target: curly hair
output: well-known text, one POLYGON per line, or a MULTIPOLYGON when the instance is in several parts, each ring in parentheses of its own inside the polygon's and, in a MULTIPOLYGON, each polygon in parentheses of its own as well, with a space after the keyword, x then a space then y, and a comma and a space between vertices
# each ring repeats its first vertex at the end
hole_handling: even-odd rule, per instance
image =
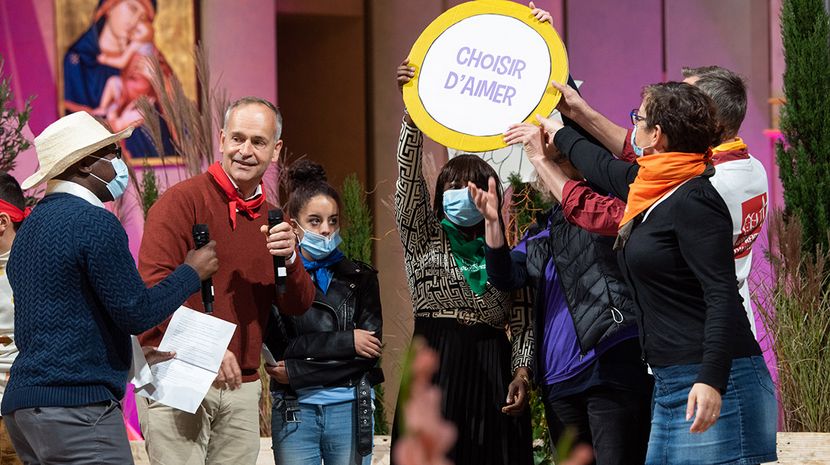
POLYGON ((328 183, 324 168, 319 164, 307 159, 301 159, 288 166, 288 181, 289 199, 284 206, 289 217, 297 219, 301 211, 311 199, 319 195, 330 197, 338 205, 338 210, 342 212, 342 205, 340 196, 336 189, 328 183))
POLYGON ((646 86, 642 93, 644 103, 646 128, 651 129, 659 126, 668 139, 667 151, 694 153, 704 153, 711 147, 718 145, 721 139, 722 129, 717 120, 717 111, 714 101, 699 88, 682 82, 667 82, 646 86))

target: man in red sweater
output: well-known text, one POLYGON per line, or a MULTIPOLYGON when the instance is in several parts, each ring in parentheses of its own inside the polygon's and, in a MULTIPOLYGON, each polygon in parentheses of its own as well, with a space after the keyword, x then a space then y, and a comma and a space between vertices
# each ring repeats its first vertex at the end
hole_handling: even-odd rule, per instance
MULTIPOLYGON (((192 226, 198 223, 207 224, 221 265, 213 280, 215 299, 213 316, 232 322, 237 327, 221 365, 219 375, 196 413, 190 414, 150 401, 142 427, 151 464, 224 464, 246 465, 255 463, 259 450, 259 402, 261 387, 258 371, 265 327, 273 304, 284 314, 301 314, 312 305, 315 289, 296 252, 296 239, 287 221, 267 230, 267 210, 274 207, 266 201, 262 178, 269 165, 277 160, 282 144, 280 137, 282 118, 275 106, 264 99, 246 97, 229 105, 220 135, 222 158, 206 172, 171 187, 149 211, 139 254, 139 271, 148 286, 166 277, 193 247, 192 226), (286 292, 276 295, 272 255, 286 257, 287 273, 286 292)), ((140 336, 142 345, 157 347, 170 320, 140 336)), ((197 292, 185 303, 188 307, 203 311, 201 296, 197 292)))

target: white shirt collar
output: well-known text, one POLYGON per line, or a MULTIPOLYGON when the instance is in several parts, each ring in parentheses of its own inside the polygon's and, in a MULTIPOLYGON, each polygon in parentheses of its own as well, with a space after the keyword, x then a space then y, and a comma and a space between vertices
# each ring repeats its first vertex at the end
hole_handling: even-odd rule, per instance
MULTIPOLYGON (((242 199, 247 201, 256 197, 262 194, 261 184, 258 184, 253 194, 249 197, 242 199)), ((225 171, 225 173, 228 178, 236 190, 241 196, 242 193, 238 186, 230 175, 225 171)), ((223 166, 223 170, 224 172, 224 168, 223 166)))
POLYGON ((69 181, 60 180, 56 179, 48 180, 45 196, 56 193, 64 193, 76 196, 81 198, 93 205, 99 207, 104 208, 103 202, 92 192, 79 184, 69 181))

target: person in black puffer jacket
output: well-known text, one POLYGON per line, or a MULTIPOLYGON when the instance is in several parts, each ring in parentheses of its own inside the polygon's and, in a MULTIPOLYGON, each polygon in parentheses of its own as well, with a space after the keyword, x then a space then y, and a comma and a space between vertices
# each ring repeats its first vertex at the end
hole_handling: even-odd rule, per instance
POLYGON ((559 205, 540 215, 517 246, 510 251, 498 226, 496 197, 484 191, 470 187, 477 205, 485 216, 487 274, 492 285, 503 290, 517 289, 531 283, 535 289, 534 314, 535 356, 533 371, 535 380, 541 387, 552 444, 556 444, 568 428, 575 434, 577 442, 592 444, 597 464, 642 464, 645 458, 650 422, 650 402, 653 383, 641 359, 632 299, 618 267, 612 248, 614 239, 591 233, 567 222, 559 205))
POLYGON ((282 465, 313 463, 371 464, 373 428, 372 386, 384 380, 378 362, 381 352, 382 316, 377 273, 370 265, 347 259, 338 248, 341 204, 339 194, 326 180, 322 166, 307 160, 300 160, 289 168, 290 198, 285 208, 300 239, 299 256, 316 285, 316 295, 311 307, 301 316, 285 316, 273 311, 265 346, 274 356, 266 368, 271 377, 272 413, 272 437, 275 461, 282 465))

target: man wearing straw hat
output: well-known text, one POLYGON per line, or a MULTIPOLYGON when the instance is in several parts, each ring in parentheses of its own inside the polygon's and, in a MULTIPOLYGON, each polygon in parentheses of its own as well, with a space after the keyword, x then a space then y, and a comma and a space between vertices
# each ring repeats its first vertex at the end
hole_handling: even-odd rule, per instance
POLYGON ((127 235, 116 217, 102 206, 122 195, 128 183, 128 172, 117 143, 132 134, 132 127, 113 135, 86 112, 76 112, 51 124, 35 140, 40 169, 21 184, 25 190, 46 182, 46 194, 18 231, 6 270, 15 296, 17 355, 2 402, 2 413, 14 445, 23 463, 133 464, 119 401, 124 396, 131 359, 130 334, 138 334, 156 325, 175 311, 219 267, 213 243, 187 254, 182 265, 156 286, 146 288, 138 273, 128 248, 127 235))

